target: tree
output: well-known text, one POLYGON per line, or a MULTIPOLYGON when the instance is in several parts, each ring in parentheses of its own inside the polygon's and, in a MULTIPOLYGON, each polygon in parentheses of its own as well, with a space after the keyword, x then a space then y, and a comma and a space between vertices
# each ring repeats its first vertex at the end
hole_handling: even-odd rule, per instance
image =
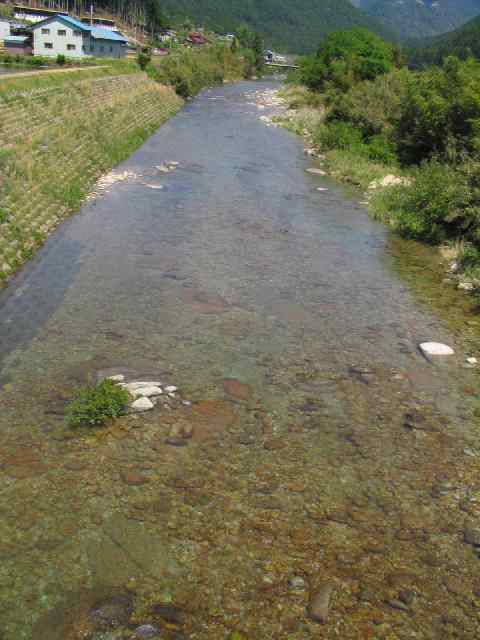
POLYGON ((163 28, 167 26, 167 21, 165 15, 163 14, 159 0, 147 0, 146 5, 146 23, 147 29, 150 33, 152 40, 154 39, 157 32, 163 28))
POLYGON ((252 49, 254 53, 255 59, 255 67, 259 70, 263 68, 264 62, 264 56, 263 52, 264 50, 264 46, 263 39, 259 33, 255 33, 253 39, 252 45, 252 49))
POLYGON ((372 80, 376 77, 392 70, 395 65, 395 61, 400 59, 398 53, 393 46, 374 34, 362 28, 338 31, 329 35, 318 49, 316 56, 306 58, 301 63, 301 81, 313 90, 323 90, 332 84, 336 90, 347 90, 355 83, 364 80, 372 80))

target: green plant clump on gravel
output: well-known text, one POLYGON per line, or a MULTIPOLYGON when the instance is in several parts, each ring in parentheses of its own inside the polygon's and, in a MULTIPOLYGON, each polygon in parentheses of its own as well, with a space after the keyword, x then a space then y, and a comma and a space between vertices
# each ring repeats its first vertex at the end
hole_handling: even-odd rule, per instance
POLYGON ((80 389, 73 401, 67 406, 66 418, 67 422, 71 427, 90 426, 99 426, 105 424, 107 420, 116 418, 124 414, 130 398, 128 391, 120 387, 110 380, 106 379, 95 386, 80 389))

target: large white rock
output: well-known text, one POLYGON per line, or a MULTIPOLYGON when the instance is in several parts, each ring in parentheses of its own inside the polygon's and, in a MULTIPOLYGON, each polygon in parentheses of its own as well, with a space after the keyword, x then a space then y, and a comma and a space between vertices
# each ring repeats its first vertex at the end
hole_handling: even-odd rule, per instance
POLYGON ((455 354, 453 349, 447 345, 441 343, 433 342, 420 343, 419 347, 423 354, 428 357, 439 356, 450 356, 455 354))
POLYGON ((157 386, 152 386, 150 387, 142 387, 133 391, 133 395, 137 397, 144 397, 148 398, 160 395, 163 393, 161 388, 157 386))
POLYGON ((154 408, 154 404, 152 402, 149 398, 143 397, 136 400, 132 403, 131 408, 135 411, 141 412, 150 410, 154 408))

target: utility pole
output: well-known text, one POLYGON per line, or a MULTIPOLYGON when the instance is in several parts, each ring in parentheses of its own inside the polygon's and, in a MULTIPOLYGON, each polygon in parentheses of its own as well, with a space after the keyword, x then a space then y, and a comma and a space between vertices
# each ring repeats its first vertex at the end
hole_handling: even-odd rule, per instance
POLYGON ((90 6, 90 25, 93 26, 93 3, 91 3, 90 6))

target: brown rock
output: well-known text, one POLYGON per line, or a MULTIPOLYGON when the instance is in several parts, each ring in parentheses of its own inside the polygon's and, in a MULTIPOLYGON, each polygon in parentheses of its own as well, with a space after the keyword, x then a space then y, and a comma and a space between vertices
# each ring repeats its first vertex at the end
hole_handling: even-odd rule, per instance
POLYGON ((269 450, 276 450, 283 449, 286 445, 286 444, 283 440, 276 438, 271 438, 273 439, 269 439, 264 442, 264 449, 269 450))
POLYGON ((308 610, 309 615, 315 622, 326 623, 328 619, 331 599, 334 589, 334 585, 331 583, 327 583, 318 590, 311 594, 308 610))
POLYGON ((228 378, 224 380, 223 385, 224 390, 227 394, 236 399, 242 400, 246 400, 250 398, 252 393, 251 387, 248 385, 243 383, 236 379, 232 378, 228 378))
POLYGON ((141 474, 137 472, 133 471, 134 472, 124 472, 121 474, 123 480, 127 485, 136 486, 142 485, 148 482, 148 478, 141 474))

